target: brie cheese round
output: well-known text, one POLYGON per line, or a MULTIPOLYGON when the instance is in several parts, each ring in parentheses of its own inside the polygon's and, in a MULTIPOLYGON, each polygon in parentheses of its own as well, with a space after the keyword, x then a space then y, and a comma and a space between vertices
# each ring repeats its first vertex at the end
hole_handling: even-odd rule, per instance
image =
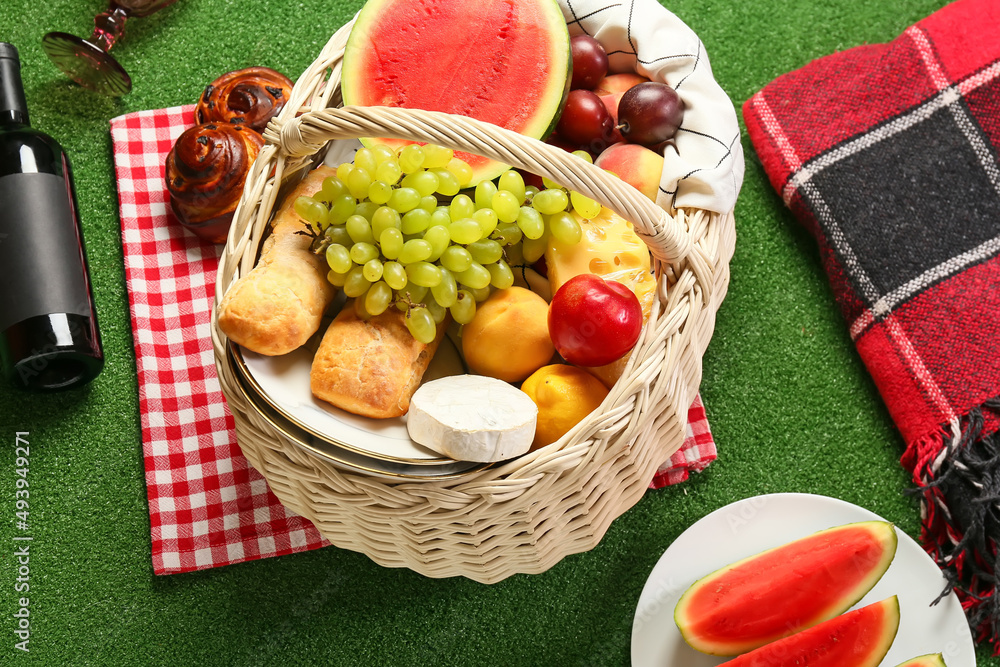
POLYGON ((536 405, 525 393, 506 382, 490 377, 475 375, 457 375, 426 382, 418 388, 412 397, 407 415, 407 431, 415 442, 456 460, 483 462, 501 461, 523 454, 529 450, 533 440, 538 410, 536 405))

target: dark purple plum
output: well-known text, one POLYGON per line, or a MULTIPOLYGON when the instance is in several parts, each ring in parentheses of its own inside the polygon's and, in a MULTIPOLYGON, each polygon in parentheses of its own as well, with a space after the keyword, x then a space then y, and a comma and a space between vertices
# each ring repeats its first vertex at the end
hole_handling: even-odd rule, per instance
POLYGON ((556 129, 561 138, 571 143, 594 153, 598 153, 610 144, 615 127, 614 121, 606 107, 599 97, 590 90, 570 90, 556 129))
POLYGON ((637 84, 623 94, 618 105, 618 128, 626 141, 652 147, 673 138, 682 121, 683 113, 683 102, 673 88, 666 84, 652 81, 637 84))
POLYGON ((581 89, 592 90, 606 76, 609 64, 606 52, 602 45, 594 38, 588 35, 582 34, 572 37, 570 41, 572 60, 572 68, 571 89, 581 89))

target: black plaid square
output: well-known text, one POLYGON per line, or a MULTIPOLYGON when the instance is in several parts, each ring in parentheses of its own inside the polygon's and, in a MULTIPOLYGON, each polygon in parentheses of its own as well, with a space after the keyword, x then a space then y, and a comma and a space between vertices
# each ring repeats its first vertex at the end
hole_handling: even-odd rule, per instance
MULTIPOLYGON (((863 299, 876 317, 899 305, 905 299, 989 254, 976 251, 1000 235, 1000 206, 995 157, 982 149, 989 141, 964 104, 957 99, 946 106, 939 103, 941 96, 840 149, 841 157, 813 175, 809 186, 802 187, 803 200, 813 209, 824 235, 828 238, 863 299), (955 257, 966 257, 969 261, 955 261, 955 257), (893 133, 894 126, 904 128, 893 133)), ((830 162, 828 155, 813 162, 830 162)))

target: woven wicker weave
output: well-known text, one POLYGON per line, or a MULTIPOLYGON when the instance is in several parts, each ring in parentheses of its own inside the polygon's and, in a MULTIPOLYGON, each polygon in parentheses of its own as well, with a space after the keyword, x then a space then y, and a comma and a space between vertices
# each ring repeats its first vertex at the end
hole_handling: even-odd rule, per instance
POLYGON ((633 223, 652 251, 659 286, 650 318, 623 374, 600 409, 557 442, 509 462, 448 481, 392 482, 341 469, 304 451, 252 407, 241 392, 224 336, 213 319, 213 338, 220 381, 235 420, 238 442, 251 464, 262 474, 283 504, 312 521, 332 544, 364 553, 383 566, 410 568, 431 577, 463 576, 491 584, 515 573, 542 573, 567 555, 594 548, 612 521, 642 498, 656 470, 684 442, 686 412, 701 382, 701 358, 713 331, 715 314, 725 294, 735 239, 734 217, 693 210, 666 212, 625 183, 563 150, 471 119, 428 112, 385 108, 338 108, 340 61, 351 23, 336 32, 316 61, 297 81, 291 102, 264 134, 268 142, 253 165, 220 265, 216 289, 217 300, 253 266, 278 196, 322 159, 329 140, 368 136, 397 137, 429 142, 486 156, 537 173, 598 200, 633 223))

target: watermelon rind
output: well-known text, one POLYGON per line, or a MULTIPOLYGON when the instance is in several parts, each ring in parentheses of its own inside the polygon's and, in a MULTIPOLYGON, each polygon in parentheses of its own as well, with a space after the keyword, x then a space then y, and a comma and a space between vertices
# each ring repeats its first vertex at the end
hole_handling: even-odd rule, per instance
POLYGON ((936 653, 934 654, 928 654, 916 657, 906 661, 896 667, 947 667, 945 662, 941 653, 936 653))
POLYGON ((894 596, 842 614, 810 628, 758 648, 725 663, 728 667, 800 667, 805 664, 814 667, 878 667, 890 649, 898 633, 900 618, 898 598, 894 596))
POLYGON ((693 583, 680 597, 674 610, 674 619, 682 637, 692 648, 710 655, 731 656, 747 652, 835 617, 859 602, 883 576, 895 556, 898 540, 894 526, 890 522, 873 520, 836 526, 786 543, 722 567, 693 583))
MULTIPOLYGON (((484 121, 539 140, 551 134, 570 88, 572 62, 568 26, 556 0, 369 0, 357 15, 346 44, 341 75, 341 92, 344 105, 405 107, 458 114, 484 121)), ((474 175, 467 188, 497 177, 510 166, 458 150, 455 155, 469 163, 474 175)), ((394 149, 412 142, 401 138, 360 138, 364 145, 386 144, 394 149)))

